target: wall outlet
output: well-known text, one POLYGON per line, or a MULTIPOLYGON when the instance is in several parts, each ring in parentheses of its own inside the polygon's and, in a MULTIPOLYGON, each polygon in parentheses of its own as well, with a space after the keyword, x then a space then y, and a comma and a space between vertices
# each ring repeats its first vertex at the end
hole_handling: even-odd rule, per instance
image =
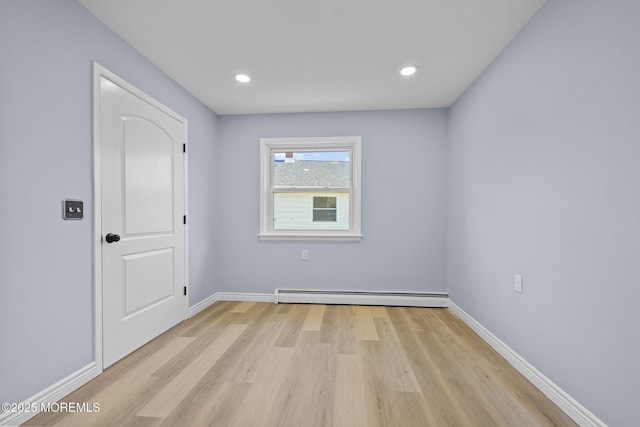
POLYGON ((523 276, 521 275, 516 274, 514 277, 514 290, 519 293, 523 293, 523 276))
POLYGON ((309 260, 309 257, 308 250, 304 249, 301 252, 301 258, 304 262, 305 261, 309 260))

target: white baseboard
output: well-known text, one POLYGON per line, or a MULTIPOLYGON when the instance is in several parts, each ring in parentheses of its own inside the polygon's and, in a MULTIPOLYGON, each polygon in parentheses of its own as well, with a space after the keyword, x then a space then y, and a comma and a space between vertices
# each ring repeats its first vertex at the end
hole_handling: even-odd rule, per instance
POLYGON ((453 302, 450 302, 450 309, 466 324, 472 329, 485 341, 562 410, 577 423, 581 426, 606 427, 606 424, 598 418, 543 374, 466 312, 453 302))
POLYGON ((190 318, 209 307, 217 301, 218 301, 216 292, 214 294, 197 303, 193 306, 188 308, 187 318, 190 318))
POLYGON ((239 301, 262 302, 267 302, 274 303, 274 295, 267 293, 245 293, 223 292, 217 292, 189 308, 187 318, 191 318, 198 313, 204 310, 213 304, 218 301, 239 301))
POLYGON ((82 386, 99 375, 99 371, 94 361, 88 365, 75 372, 44 390, 21 403, 17 406, 24 408, 29 408, 29 412, 6 412, 0 413, 0 426, 17 426, 27 421, 39 413, 42 407, 56 402, 82 386))
POLYGON ((399 306, 434 307, 449 307, 449 301, 448 295, 444 293, 381 292, 373 291, 331 291, 309 290, 275 289, 275 303, 304 303, 327 304, 370 305, 399 306))
POLYGON ((274 294, 268 293, 244 293, 222 292, 216 293, 218 301, 238 301, 261 302, 267 302, 274 303, 274 294))

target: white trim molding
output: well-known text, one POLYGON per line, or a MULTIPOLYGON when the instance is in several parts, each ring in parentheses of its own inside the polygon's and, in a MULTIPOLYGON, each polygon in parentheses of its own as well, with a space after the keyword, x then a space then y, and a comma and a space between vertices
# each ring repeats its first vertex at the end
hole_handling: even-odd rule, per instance
POLYGON ((274 295, 269 293, 244 293, 222 292, 217 292, 189 308, 187 317, 190 318, 212 305, 218 301, 238 301, 261 302, 265 302, 274 303, 274 295))
POLYGON ((275 303, 274 295, 270 293, 244 293, 222 292, 217 292, 217 301, 238 301, 261 302, 266 302, 275 303))
POLYGON ((461 308, 453 302, 450 302, 450 309, 456 315, 514 367, 562 410, 577 423, 581 426, 600 427, 606 427, 607 425, 558 386, 512 349, 461 308))
POLYGON ((218 301, 216 293, 206 298, 192 306, 188 308, 187 318, 191 318, 200 312, 206 309, 213 304, 218 301))
POLYGON ((88 365, 75 372, 28 399, 18 404, 18 408, 28 408, 28 411, 14 412, 4 412, 0 413, 0 426, 16 426, 22 424, 41 412, 42 408, 54 403, 58 401, 79 388, 99 375, 100 371, 97 367, 96 363, 93 362, 88 365))
POLYGON ((449 299, 448 294, 444 293, 391 292, 367 291, 334 291, 312 290, 280 289, 275 289, 275 303, 300 303, 333 304, 374 305, 397 306, 434 307, 449 307, 449 299))

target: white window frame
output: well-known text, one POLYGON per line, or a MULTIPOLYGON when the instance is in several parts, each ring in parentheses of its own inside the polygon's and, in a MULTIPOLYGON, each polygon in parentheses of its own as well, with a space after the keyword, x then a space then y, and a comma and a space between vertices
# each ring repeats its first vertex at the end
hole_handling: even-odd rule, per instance
POLYGON ((260 228, 259 239, 264 240, 362 240, 361 225, 361 137, 356 136, 348 137, 316 137, 294 138, 260 138, 260 228), (320 151, 350 151, 350 178, 351 186, 347 189, 349 193, 349 229, 345 230, 306 229, 294 230, 284 230, 274 229, 274 195, 276 191, 273 185, 274 152, 300 152, 303 151, 315 152, 320 151))

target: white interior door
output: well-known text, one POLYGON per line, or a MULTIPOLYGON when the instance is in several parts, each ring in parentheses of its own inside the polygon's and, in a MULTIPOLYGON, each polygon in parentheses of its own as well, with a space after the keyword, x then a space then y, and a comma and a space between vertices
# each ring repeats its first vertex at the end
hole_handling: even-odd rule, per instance
POLYGON ((102 212, 102 312, 103 366, 107 367, 184 319, 187 309, 185 259, 185 182, 183 145, 186 140, 186 121, 121 80, 111 79, 100 75, 99 123, 102 212))

